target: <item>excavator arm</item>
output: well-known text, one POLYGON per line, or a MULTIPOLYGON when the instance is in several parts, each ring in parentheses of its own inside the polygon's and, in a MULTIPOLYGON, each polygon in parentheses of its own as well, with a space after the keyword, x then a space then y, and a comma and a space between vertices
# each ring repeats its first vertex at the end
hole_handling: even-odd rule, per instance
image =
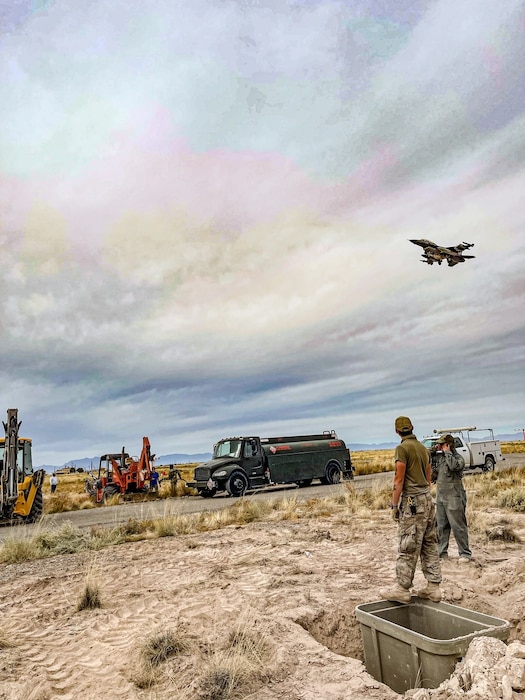
POLYGON ((138 470, 149 474, 151 470, 151 462, 153 458, 151 454, 151 447, 150 442, 148 437, 143 437, 143 445, 141 453, 138 464, 138 470))

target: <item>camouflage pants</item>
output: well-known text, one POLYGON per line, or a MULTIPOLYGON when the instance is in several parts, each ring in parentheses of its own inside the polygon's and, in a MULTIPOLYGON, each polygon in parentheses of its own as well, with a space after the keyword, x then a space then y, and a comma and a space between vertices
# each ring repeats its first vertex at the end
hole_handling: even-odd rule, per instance
POLYGON ((409 589, 412 585, 418 558, 420 559, 422 571, 428 582, 441 583, 441 570, 438 549, 438 541, 435 516, 435 507, 430 492, 413 496, 415 515, 411 510, 408 500, 408 494, 402 493, 399 510, 400 515, 398 526, 399 545, 396 566, 396 575, 398 583, 403 587, 409 589))

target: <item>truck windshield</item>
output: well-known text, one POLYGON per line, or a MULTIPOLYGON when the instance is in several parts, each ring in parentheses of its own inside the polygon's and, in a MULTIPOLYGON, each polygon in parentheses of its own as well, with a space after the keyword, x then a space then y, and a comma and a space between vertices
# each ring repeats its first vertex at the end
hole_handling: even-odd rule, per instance
POLYGON ((239 457, 240 453, 241 445, 241 441, 237 439, 233 440, 223 440, 216 444, 213 457, 215 458, 226 457, 239 457))
MULTIPOLYGON (((423 438, 422 443, 427 449, 431 449, 436 443, 436 438, 423 438)), ((460 437, 455 436, 454 439, 455 447, 458 448, 463 447, 463 445, 462 441, 460 437)))

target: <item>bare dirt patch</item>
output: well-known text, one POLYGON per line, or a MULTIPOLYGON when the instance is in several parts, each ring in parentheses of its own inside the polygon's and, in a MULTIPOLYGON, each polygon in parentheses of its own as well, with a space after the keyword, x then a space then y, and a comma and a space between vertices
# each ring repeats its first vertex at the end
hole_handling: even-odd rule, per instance
MULTIPOLYGON (((367 674, 363 662, 360 632, 354 613, 355 605, 379 599, 378 589, 393 578, 396 551, 395 529, 386 510, 364 514, 232 525, 215 531, 121 544, 96 552, 68 554, 31 562, 0 565, 0 633, 8 643, 0 646, 0 700, 33 700, 111 698, 214 700, 252 698, 259 700, 388 700, 399 696, 367 674), (77 610, 88 581, 98 591, 100 607, 77 610), (153 638, 163 651, 159 661, 143 669, 144 650, 153 638)), ((525 575, 524 544, 489 538, 481 531, 471 536, 476 561, 462 566, 452 556, 443 568, 445 601, 512 621, 510 640, 525 640, 525 575)), ((525 540, 525 514, 512 515, 512 530, 525 540)), ((489 516, 495 527, 504 514, 492 511, 489 516)), ((445 697, 466 697, 452 690, 445 697)), ((418 569, 415 585, 424 583, 418 569)))

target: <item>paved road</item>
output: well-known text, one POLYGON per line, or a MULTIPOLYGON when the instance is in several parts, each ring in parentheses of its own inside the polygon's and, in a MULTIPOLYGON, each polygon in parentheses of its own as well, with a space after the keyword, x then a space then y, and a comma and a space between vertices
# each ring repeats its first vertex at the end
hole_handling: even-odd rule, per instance
MULTIPOLYGON (((130 502, 120 505, 45 515, 40 522, 34 525, 8 526, 0 527, 0 542, 9 537, 30 537, 43 529, 58 527, 66 522, 70 522, 80 528, 97 526, 115 526, 131 519, 141 520, 159 518, 173 514, 184 514, 218 510, 231 504, 235 500, 225 495, 220 495, 210 499, 204 499, 199 496, 191 496, 180 498, 160 499, 156 501, 130 502)), ((317 484, 306 488, 299 489, 295 485, 274 487, 251 493, 248 497, 253 499, 264 500, 287 497, 295 497, 300 500, 316 497, 325 497, 339 492, 345 485, 334 485, 330 486, 317 484)), ((358 491, 393 483, 393 471, 379 474, 356 477, 352 483, 358 491)), ((497 465, 496 470, 504 470, 516 466, 525 467, 525 453, 506 455, 505 461, 497 465)), ((474 478, 481 470, 466 471, 466 479, 474 478)))

